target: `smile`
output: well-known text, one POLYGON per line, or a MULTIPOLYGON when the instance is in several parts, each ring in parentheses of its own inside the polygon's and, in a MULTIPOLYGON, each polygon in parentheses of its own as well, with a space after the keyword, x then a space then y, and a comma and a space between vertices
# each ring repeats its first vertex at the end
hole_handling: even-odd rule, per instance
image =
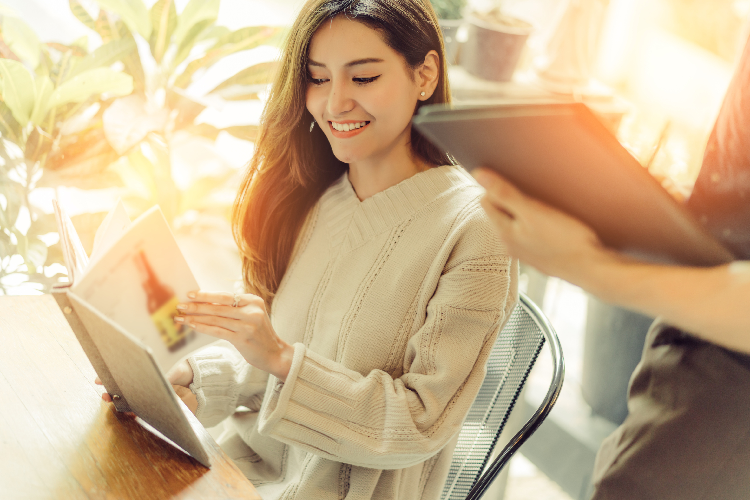
POLYGON ((369 125, 370 121, 352 122, 341 123, 328 121, 329 125, 334 136, 340 138, 348 138, 359 134, 369 125))

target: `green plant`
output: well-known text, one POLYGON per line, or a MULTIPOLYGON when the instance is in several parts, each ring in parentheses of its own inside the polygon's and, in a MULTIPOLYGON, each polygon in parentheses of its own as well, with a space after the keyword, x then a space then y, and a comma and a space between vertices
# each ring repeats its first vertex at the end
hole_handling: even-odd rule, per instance
POLYGON ((69 0, 74 15, 85 25, 96 32, 107 42, 118 41, 132 43, 133 47, 124 59, 124 71, 133 77, 135 90, 132 95, 115 100, 102 115, 104 136, 112 147, 123 159, 113 166, 134 190, 124 200, 138 212, 158 202, 170 223, 189 210, 226 209, 210 205, 208 194, 225 183, 236 173, 229 168, 217 169, 180 189, 172 174, 173 143, 181 136, 184 145, 186 135, 213 142, 222 131, 244 141, 255 140, 258 126, 248 123, 223 128, 195 121, 206 108, 232 104, 227 101, 257 100, 259 92, 264 91, 275 68, 275 61, 238 67, 236 72, 200 96, 190 92, 191 85, 200 80, 203 74, 228 56, 266 44, 276 44, 283 32, 280 28, 260 26, 248 27, 233 31, 216 24, 220 0, 191 0, 178 15, 173 0, 159 0, 148 10, 141 0, 96 0, 101 8, 95 17, 77 0, 69 0))
POLYGON ((466 4, 466 0, 430 0, 438 18, 444 20, 455 20, 463 18, 463 12, 466 4))
POLYGON ((38 284, 38 289, 45 290, 59 278, 60 274, 50 276, 46 268, 62 261, 59 248, 49 249, 44 236, 55 231, 54 219, 31 202, 30 193, 42 184, 45 170, 69 174, 68 170, 84 171, 94 177, 106 167, 105 158, 114 159, 114 151, 96 139, 104 137, 101 123, 93 119, 85 128, 74 124, 83 111, 98 102, 96 111, 104 110, 114 97, 130 94, 133 89, 133 77, 108 67, 129 47, 124 43, 106 44, 90 54, 83 40, 71 45, 42 43, 25 23, 3 8, 0 12, 0 86, 2 98, 0 105, 0 159, 2 163, 0 179, 0 292, 7 293, 9 288, 29 280, 38 284), (60 154, 60 144, 75 144, 77 150, 72 158, 60 154))
MULTIPOLYGON (((226 56, 264 44, 277 44, 284 31, 278 28, 251 27, 233 31, 215 24, 220 0, 191 0, 178 16, 172 0, 158 0, 149 11, 141 0, 97 0, 100 9, 93 13, 76 0, 68 0, 72 12, 85 26, 99 34, 103 45, 89 52, 85 37, 69 45, 40 42, 34 31, 0 4, 0 163, 0 293, 6 293, 23 282, 32 282, 37 290, 46 291, 65 274, 54 272, 53 264, 63 263, 59 244, 54 244, 56 227, 53 216, 32 204, 32 192, 40 187, 93 189, 117 187, 125 190, 131 211, 139 212, 158 202, 170 221, 191 210, 226 210, 226 206, 211 202, 210 193, 223 185, 235 173, 228 168, 217 169, 187 186, 178 186, 172 174, 172 144, 177 134, 213 142, 222 132, 247 141, 254 140, 258 128, 250 123, 221 127, 195 122, 201 112, 218 103, 258 99, 258 93, 265 89, 275 64, 269 63, 254 64, 241 69, 199 98, 191 97, 188 87, 226 56)), ((72 218, 80 235, 89 242, 104 214, 84 214, 72 218)))

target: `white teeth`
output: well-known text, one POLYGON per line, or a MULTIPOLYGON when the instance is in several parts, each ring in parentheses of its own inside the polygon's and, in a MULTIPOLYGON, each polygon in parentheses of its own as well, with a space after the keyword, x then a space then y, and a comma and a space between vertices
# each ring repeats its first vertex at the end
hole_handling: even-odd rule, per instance
POLYGON ((338 131, 345 132, 352 131, 350 130, 358 129, 367 125, 367 122, 350 123, 342 124, 335 122, 331 122, 333 128, 338 131))

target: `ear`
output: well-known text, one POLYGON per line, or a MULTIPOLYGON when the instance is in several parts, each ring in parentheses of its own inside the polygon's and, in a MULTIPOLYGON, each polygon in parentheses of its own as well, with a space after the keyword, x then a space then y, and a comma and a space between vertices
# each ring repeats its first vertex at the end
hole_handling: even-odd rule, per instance
POLYGON ((427 53, 423 64, 416 70, 416 78, 418 97, 419 100, 424 101, 430 98, 434 92, 440 77, 440 61, 438 53, 433 49, 427 53), (420 95, 422 91, 426 94, 424 96, 420 95))

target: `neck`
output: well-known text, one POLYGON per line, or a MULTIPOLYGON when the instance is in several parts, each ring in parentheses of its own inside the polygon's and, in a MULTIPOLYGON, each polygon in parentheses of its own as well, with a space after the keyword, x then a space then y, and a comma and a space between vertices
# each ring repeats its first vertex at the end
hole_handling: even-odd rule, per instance
POLYGON ((431 166, 412 153, 410 143, 411 131, 408 127, 404 134, 400 136, 395 145, 382 155, 349 164, 349 180, 358 197, 362 201, 399 183, 422 171, 428 170, 431 166))

